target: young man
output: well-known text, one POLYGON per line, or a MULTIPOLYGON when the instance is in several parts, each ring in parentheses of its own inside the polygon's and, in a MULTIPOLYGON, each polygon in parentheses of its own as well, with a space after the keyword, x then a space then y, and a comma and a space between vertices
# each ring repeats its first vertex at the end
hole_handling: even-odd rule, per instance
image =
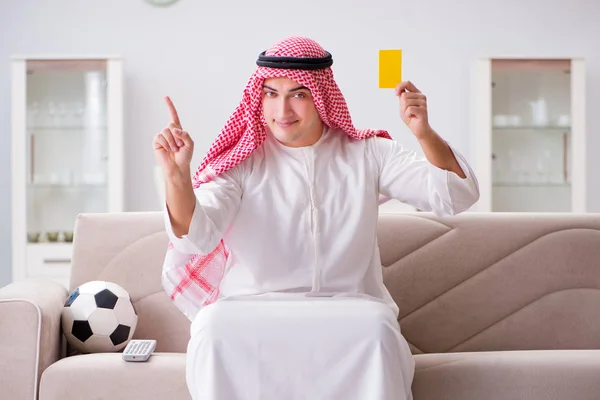
POLYGON ((479 197, 478 183, 466 160, 434 131, 428 123, 426 98, 410 81, 397 86, 401 118, 417 138, 426 157, 422 159, 392 140, 386 131, 355 129, 345 101, 333 78, 331 55, 313 40, 293 36, 275 44, 257 58, 258 67, 250 79, 240 103, 191 179, 190 165, 194 143, 182 126, 174 106, 167 97, 172 122, 154 138, 155 155, 166 176, 165 226, 171 240, 165 260, 162 278, 164 287, 176 305, 192 322, 187 358, 187 382, 193 399, 396 399, 410 399, 415 361, 397 323, 398 308, 384 286, 377 242, 379 196, 393 198, 439 215, 453 215, 468 209, 479 197))

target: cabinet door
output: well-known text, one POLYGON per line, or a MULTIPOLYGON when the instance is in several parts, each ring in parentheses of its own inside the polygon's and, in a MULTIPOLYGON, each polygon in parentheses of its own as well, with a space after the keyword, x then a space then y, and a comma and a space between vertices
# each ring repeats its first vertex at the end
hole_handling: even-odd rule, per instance
POLYGON ((51 277, 64 282, 67 278, 71 246, 75 221, 79 213, 119 212, 123 210, 122 109, 122 69, 120 60, 107 58, 67 59, 59 58, 16 57, 12 63, 12 195, 13 205, 12 220, 13 281, 37 275, 51 277), (59 249, 61 263, 53 261, 41 264, 40 260, 54 260, 59 249))
POLYGON ((26 220, 29 240, 55 242, 70 238, 77 213, 85 212, 107 212, 108 182, 107 64, 105 60, 28 60, 27 64, 26 99, 26 125, 27 145, 26 149, 27 215, 26 220))
POLYGON ((584 151, 585 133, 583 126, 581 67, 579 62, 569 59, 492 59, 479 61, 477 68, 475 126, 478 172, 481 172, 482 196, 479 211, 519 212, 564 212, 585 211, 585 177, 585 154, 581 155, 584 151))

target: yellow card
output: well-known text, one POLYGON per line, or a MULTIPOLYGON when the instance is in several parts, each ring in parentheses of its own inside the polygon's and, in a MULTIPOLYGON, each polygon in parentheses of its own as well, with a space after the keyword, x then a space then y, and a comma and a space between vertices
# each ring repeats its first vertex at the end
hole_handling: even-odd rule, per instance
POLYGON ((379 50, 379 88, 395 88, 402 80, 402 50, 379 50))

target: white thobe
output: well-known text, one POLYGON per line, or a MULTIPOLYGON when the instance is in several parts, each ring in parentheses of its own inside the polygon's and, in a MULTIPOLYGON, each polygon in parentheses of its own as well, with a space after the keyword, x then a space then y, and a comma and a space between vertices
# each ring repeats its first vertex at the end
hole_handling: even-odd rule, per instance
POLYGON ((220 300, 202 309, 192 323, 187 365, 188 383, 194 399, 408 399, 413 375, 414 363, 396 320, 398 308, 384 285, 377 239, 379 194, 441 216, 457 214, 469 208, 480 196, 475 174, 462 155, 450 146, 466 177, 462 179, 455 173, 441 169, 392 140, 376 137, 360 140, 353 139, 341 131, 325 128, 322 137, 312 146, 293 148, 282 145, 270 133, 262 145, 242 163, 195 190, 197 201, 188 234, 180 238, 174 236, 167 212, 165 216, 166 229, 176 250, 188 254, 209 254, 222 239, 230 251, 225 274, 220 289, 220 300), (331 379, 337 388, 307 390, 317 375, 326 380, 331 379), (326 318, 317 311, 344 315, 347 319, 326 318), (361 369, 375 375, 367 381, 356 376, 361 369), (345 358, 340 355, 351 346, 362 347, 345 358), (341 312, 340 305, 350 308, 353 312, 341 312), (334 368, 332 359, 345 360, 334 368), (277 336, 288 346, 278 346, 277 336), (300 366, 311 365, 311 374, 300 366), (330 358, 323 355, 327 348, 331 350, 330 358), (292 364, 303 371, 293 371, 292 364), (317 357, 311 348, 322 355, 317 357), (381 312, 382 304, 388 312, 381 312))

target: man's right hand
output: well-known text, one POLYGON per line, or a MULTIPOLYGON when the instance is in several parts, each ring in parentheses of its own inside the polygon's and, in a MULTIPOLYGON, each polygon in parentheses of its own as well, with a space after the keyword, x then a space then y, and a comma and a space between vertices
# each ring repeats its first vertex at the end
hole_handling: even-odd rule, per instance
POLYGON ((188 132, 183 130, 176 110, 168 95, 165 99, 170 115, 171 122, 160 133, 156 135, 153 141, 153 146, 156 159, 168 178, 176 175, 180 175, 183 173, 189 175, 191 161, 194 147, 194 143, 188 132))

